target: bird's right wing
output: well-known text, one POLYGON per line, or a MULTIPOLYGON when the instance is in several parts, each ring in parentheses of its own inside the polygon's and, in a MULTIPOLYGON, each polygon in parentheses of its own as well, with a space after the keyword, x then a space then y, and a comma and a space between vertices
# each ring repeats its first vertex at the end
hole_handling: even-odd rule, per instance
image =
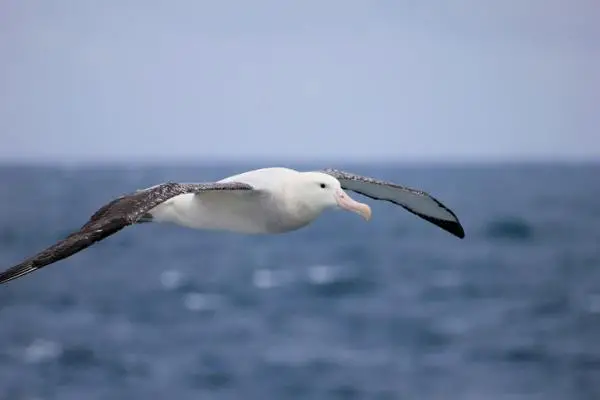
POLYGON ((82 227, 65 238, 37 254, 10 268, 0 274, 0 284, 21 277, 43 267, 68 257, 102 240, 128 226, 137 223, 149 211, 158 205, 178 195, 188 193, 200 193, 214 191, 250 191, 255 189, 248 184, 235 182, 211 183, 199 183, 195 184, 168 182, 128 194, 115 199, 98 209, 82 227))
POLYGON ((464 229, 455 213, 441 202, 429 194, 421 190, 410 188, 394 183, 385 181, 344 171, 329 168, 322 171, 338 179, 343 189, 352 191, 373 199, 387 201, 399 205, 408 211, 454 235, 462 239, 465 235, 464 229))

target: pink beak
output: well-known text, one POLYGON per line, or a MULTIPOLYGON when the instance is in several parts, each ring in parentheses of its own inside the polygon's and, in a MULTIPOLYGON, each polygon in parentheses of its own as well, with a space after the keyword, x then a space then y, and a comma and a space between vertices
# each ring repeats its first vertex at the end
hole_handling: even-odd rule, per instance
POLYGON ((336 199, 339 206, 344 209, 350 211, 354 212, 362 216, 366 221, 370 220, 371 216, 371 208, 366 204, 358 202, 353 199, 349 196, 341 188, 336 194, 336 199))

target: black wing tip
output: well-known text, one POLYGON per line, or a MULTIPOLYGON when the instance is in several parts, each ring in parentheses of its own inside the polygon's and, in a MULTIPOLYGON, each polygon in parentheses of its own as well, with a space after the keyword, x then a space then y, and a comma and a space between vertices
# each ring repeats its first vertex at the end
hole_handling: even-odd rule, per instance
POLYGON ((30 273, 38 269, 38 268, 31 265, 32 264, 26 263, 28 264, 20 264, 10 268, 0 274, 0 284, 4 284, 21 277, 30 273))
POLYGON ((457 215, 453 211, 431 195, 427 194, 431 199, 435 201, 438 205, 452 215, 455 220, 440 220, 438 219, 429 221, 433 223, 457 237, 461 239, 465 238, 465 232, 463 227, 459 221, 457 215))
POLYGON ((458 219, 454 220, 443 220, 435 218, 420 214, 416 214, 422 218, 434 224, 444 230, 461 239, 465 239, 465 232, 463 227, 458 219))
POLYGON ((461 239, 465 239, 465 232, 463 226, 458 222, 452 222, 448 225, 450 225, 448 229, 446 229, 448 232, 461 239))
MULTIPOLYGON (((387 200, 402 207, 408 211, 439 227, 444 230, 461 239, 465 239, 465 232, 455 213, 438 200, 426 193, 422 192, 420 193, 430 198, 451 215, 455 220, 446 220, 433 217, 418 212, 407 206, 391 200, 387 200)), ((376 200, 382 200, 368 194, 355 190, 357 193, 376 200)))

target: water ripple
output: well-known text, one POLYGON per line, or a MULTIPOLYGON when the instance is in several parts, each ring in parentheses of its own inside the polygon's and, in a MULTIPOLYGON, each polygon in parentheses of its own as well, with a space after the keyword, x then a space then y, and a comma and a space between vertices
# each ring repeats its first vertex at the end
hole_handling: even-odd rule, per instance
MULTIPOLYGON (((0 399, 203 399, 421 399, 442 400, 474 399, 583 400, 600 398, 600 278, 599 167, 410 168, 382 166, 360 166, 366 174, 416 182, 452 206, 467 227, 467 237, 461 241, 391 204, 369 200, 375 216, 369 225, 344 213, 326 213, 312 226, 284 235, 235 235, 189 230, 168 225, 148 224, 126 230, 70 258, 0 288, 0 399)), ((243 168, 167 167, 103 169, 0 168, 0 265, 9 265, 50 243, 80 224, 107 197, 169 179, 193 180, 217 178, 243 168)))

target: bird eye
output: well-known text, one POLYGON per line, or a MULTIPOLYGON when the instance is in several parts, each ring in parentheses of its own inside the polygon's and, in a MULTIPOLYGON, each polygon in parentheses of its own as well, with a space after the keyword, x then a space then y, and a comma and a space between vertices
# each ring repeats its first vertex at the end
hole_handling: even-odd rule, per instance
POLYGON ((326 188, 326 184, 324 183, 320 183, 320 187, 323 189, 326 188))

